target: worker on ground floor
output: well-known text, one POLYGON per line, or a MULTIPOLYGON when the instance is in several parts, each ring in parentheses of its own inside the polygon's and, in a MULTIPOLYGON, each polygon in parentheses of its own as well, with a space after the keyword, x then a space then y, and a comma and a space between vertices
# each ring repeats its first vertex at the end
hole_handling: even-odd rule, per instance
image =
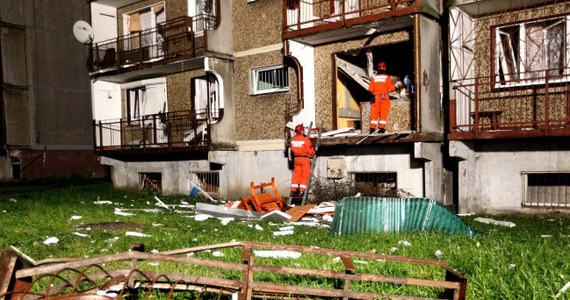
POLYGON ((303 125, 301 123, 295 127, 295 135, 291 140, 291 149, 294 159, 293 161, 294 165, 293 174, 291 184, 291 198, 297 197, 302 198, 307 188, 310 176, 311 164, 311 159, 315 154, 315 150, 310 139, 306 137, 304 133, 305 131, 303 125))

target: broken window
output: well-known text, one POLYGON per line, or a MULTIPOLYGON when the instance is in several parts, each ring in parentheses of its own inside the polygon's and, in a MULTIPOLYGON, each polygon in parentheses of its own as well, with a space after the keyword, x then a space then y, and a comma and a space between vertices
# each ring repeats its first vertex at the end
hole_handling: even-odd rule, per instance
POLYGON ((357 173, 352 173, 353 182, 357 190, 361 191, 364 195, 381 196, 397 196, 397 172, 359 172, 357 173))
POLYGON ((216 123, 220 116, 220 112, 222 107, 220 97, 218 79, 213 75, 208 75, 208 76, 192 78, 193 108, 196 113, 197 118, 202 119, 207 119, 211 123, 216 123))
POLYGON ((289 79, 288 68, 282 65, 277 66, 265 67, 264 68, 254 69, 252 74, 253 94, 260 94, 289 91, 289 79))
POLYGON ((144 86, 140 86, 129 89, 126 90, 127 106, 127 119, 131 125, 138 124, 141 119, 151 119, 152 115, 167 112, 166 93, 165 84, 160 84, 152 84, 144 86))
POLYGON ((566 30, 569 17, 561 17, 553 19, 529 22, 495 28, 496 41, 495 54, 496 81, 499 86, 512 86, 534 84, 541 84, 547 80, 569 80, 565 77, 561 79, 561 75, 567 75, 565 59, 569 58, 566 30))
POLYGON ((214 29, 216 24, 216 6, 215 8, 216 1, 212 0, 188 0, 188 14, 192 17, 193 21, 192 25, 196 36, 200 36, 203 35, 204 30, 214 29))
POLYGON ((544 172, 540 173, 530 172, 522 172, 523 180, 525 185, 523 203, 524 206, 539 207, 570 207, 570 173, 556 172, 544 172))

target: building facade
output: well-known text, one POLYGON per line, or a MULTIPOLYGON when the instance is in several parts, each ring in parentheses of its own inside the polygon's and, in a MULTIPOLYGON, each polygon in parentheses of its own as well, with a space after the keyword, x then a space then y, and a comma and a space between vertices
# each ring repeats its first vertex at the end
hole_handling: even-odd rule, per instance
MULTIPOLYGON (((95 148, 102 164, 111 167, 114 184, 118 187, 156 187, 166 194, 189 194, 197 187, 223 199, 237 199, 248 194, 250 182, 269 182, 273 176, 283 196, 289 195, 291 171, 287 148, 291 134, 291 124, 320 129, 322 133, 313 176, 326 183, 364 184, 379 190, 389 188, 410 196, 432 198, 461 212, 504 210, 520 211, 524 190, 539 191, 530 181, 549 178, 565 179, 564 127, 550 128, 537 138, 526 126, 515 129, 506 120, 515 121, 520 112, 508 111, 506 103, 524 111, 525 121, 540 127, 555 118, 559 127, 568 116, 563 67, 558 67, 557 84, 551 86, 552 78, 542 79, 542 89, 534 87, 524 92, 527 84, 509 83, 515 62, 529 56, 505 50, 511 37, 522 32, 525 19, 542 20, 534 11, 540 7, 544 16, 556 11, 557 18, 541 22, 554 28, 544 35, 552 40, 559 37, 558 52, 542 50, 548 61, 559 63, 566 60, 566 35, 559 32, 564 26, 567 3, 549 4, 557 1, 475 1, 399 0, 253 0, 233 1, 211 0, 100 0, 90 2, 93 33, 91 71, 95 148), (393 81, 406 87, 392 94, 386 134, 368 135, 370 103, 368 84, 378 62, 384 62, 393 81), (546 156, 547 167, 539 168, 541 156, 546 156), (503 101, 508 90, 513 99, 503 101)), ((511 48, 522 49, 522 42, 511 42, 511 48)), ((560 193, 568 182, 550 190, 560 193)), ((552 65, 532 63, 542 70, 552 65)))
POLYGON ((76 40, 73 33, 74 22, 90 17, 88 6, 83 0, 64 1, 33 1, 7 0, 0 2, 0 174, 0 180, 30 180, 42 178, 77 176, 87 177, 98 176, 106 176, 106 170, 99 163, 93 151, 93 139, 92 135, 90 83, 86 66, 90 50, 88 45, 84 45, 76 40))

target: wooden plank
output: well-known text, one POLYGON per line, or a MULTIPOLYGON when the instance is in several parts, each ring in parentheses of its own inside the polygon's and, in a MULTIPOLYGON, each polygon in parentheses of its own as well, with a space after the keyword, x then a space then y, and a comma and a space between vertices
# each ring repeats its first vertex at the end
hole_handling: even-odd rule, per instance
POLYGON ((295 222, 302 218, 309 210, 316 206, 315 204, 307 204, 309 205, 304 205, 296 206, 286 211, 286 213, 290 215, 291 217, 292 218, 288 221, 291 222, 295 222))

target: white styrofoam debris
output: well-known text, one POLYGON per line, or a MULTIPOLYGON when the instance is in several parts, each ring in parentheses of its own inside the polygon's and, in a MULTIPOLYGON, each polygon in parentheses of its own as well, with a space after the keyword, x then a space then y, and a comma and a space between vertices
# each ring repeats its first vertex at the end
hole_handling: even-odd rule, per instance
POLYGON ((279 236, 290 235, 294 234, 294 231, 292 230, 288 230, 286 231, 279 231, 273 232, 273 236, 279 236))
POLYGON ((294 226, 287 226, 283 227, 280 227, 279 230, 282 231, 294 230, 294 226))
POLYGON ((230 222, 234 220, 234 218, 218 218, 221 220, 221 224, 225 226, 226 225, 230 223, 230 222))
POLYGON ((119 208, 115 208, 114 213, 115 215, 126 216, 131 216, 135 215, 135 214, 127 212, 124 211, 119 208))
POLYGON ((14 198, 10 198, 9 200, 12 202, 16 203, 18 201, 14 198))
POLYGON ((60 241, 59 240, 57 237, 49 237, 43 242, 45 245, 56 244, 60 241))
POLYGON ((156 223, 154 222, 153 221, 152 226, 157 227, 164 226, 164 225, 160 223, 156 223))
POLYGON ((473 220, 475 221, 486 224, 490 224, 504 226, 509 227, 511 228, 516 226, 513 222, 505 221, 500 221, 489 218, 486 218, 478 217, 473 220))
POLYGON ((170 207, 163 202, 156 196, 154 196, 154 199, 158 202, 154 205, 168 209, 170 209, 170 207))
POLYGON ((82 237, 91 237, 88 235, 83 233, 77 232, 73 232, 74 235, 82 237))
POLYGON ((144 237, 150 237, 150 235, 138 232, 128 231, 124 234, 127 236, 144 237))
POLYGON ((198 214, 194 216, 194 219, 197 221, 202 221, 206 220, 212 216, 205 214, 198 214))
POLYGON ((398 251, 398 248, 396 247, 391 247, 390 249, 390 253, 394 253, 398 251))
POLYGON ((559 297, 564 293, 570 288, 570 281, 566 283, 559 291, 555 296, 555 298, 558 298, 559 297))
POLYGON ((218 257, 223 257, 224 255, 222 252, 218 251, 214 251, 212 254, 213 256, 218 257))
POLYGON ((159 252, 159 250, 155 249, 154 249, 150 251, 152 254, 158 254, 159 252))
POLYGON ((82 216, 72 215, 74 216, 71 216, 70 220, 78 220, 82 218, 82 216))
POLYGON ((397 244, 400 244, 404 246, 409 247, 412 245, 409 241, 405 240, 401 240, 397 242, 399 243, 397 244))
POLYGON ((443 255, 442 251, 440 250, 436 250, 435 255, 438 259, 442 257, 443 255))
POLYGON ((113 202, 106 200, 97 200, 99 201, 95 201, 92 203, 99 205, 109 204, 113 204, 113 202))
POLYGON ((263 227, 259 226, 261 225, 255 224, 255 229, 259 231, 263 231, 263 227))
POLYGON ((300 258, 301 254, 300 252, 283 250, 272 250, 274 251, 268 250, 254 250, 254 255, 258 257, 282 258, 291 258, 295 259, 300 258))

